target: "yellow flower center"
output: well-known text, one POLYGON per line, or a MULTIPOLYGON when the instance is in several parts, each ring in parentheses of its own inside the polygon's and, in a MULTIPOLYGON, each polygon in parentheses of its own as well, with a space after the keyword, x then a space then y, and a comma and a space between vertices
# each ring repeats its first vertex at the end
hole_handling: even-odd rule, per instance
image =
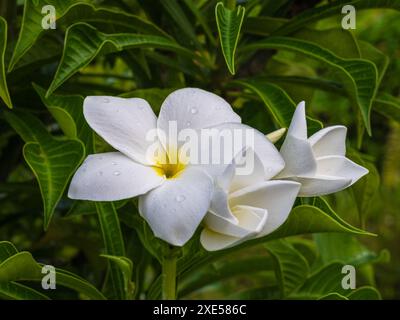
POLYGON ((186 167, 186 163, 183 158, 179 153, 177 149, 169 147, 168 151, 160 150, 155 158, 155 164, 153 168, 159 176, 164 176, 168 179, 173 179, 178 177, 186 167))

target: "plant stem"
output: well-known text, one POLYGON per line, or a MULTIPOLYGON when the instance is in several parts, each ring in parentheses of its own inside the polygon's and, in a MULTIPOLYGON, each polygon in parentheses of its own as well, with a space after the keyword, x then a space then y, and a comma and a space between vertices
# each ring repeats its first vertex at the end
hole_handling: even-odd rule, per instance
POLYGON ((176 300, 176 267, 177 257, 173 250, 174 249, 170 249, 167 254, 165 254, 163 258, 162 269, 162 300, 176 300))

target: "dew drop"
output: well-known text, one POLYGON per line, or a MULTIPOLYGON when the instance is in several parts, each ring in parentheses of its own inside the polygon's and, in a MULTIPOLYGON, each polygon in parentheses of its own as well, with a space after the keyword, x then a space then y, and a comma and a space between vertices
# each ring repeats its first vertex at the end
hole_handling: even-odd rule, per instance
POLYGON ((191 126, 191 122, 189 121, 187 121, 186 124, 187 127, 190 127, 191 126))
POLYGON ((268 167, 267 170, 268 172, 272 172, 272 168, 270 167, 268 167))
POLYGON ((114 170, 113 175, 118 176, 121 174, 119 171, 115 171, 114 170))
POLYGON ((194 107, 193 108, 192 107, 190 111, 191 113, 192 114, 197 114, 198 113, 198 109, 194 107))
POLYGON ((107 98, 103 98, 103 102, 105 103, 109 103, 111 101, 107 98))
POLYGON ((114 166, 118 164, 116 163, 118 162, 112 161, 112 165, 114 165, 114 166))
POLYGON ((178 202, 182 202, 187 198, 183 195, 179 195, 177 196, 176 196, 175 200, 178 202))

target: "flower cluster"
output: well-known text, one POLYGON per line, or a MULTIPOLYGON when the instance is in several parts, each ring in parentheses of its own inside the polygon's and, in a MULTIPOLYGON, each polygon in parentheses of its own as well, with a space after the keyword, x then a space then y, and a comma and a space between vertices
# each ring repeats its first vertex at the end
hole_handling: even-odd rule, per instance
MULTIPOLYGON (((316 196, 339 191, 353 184, 369 171, 345 157, 345 146, 346 128, 340 125, 324 128, 308 138, 304 103, 298 104, 280 152, 264 134, 242 123, 240 118, 226 101, 217 95, 200 89, 186 88, 172 92, 163 102, 158 118, 145 100, 137 98, 126 99, 116 97, 92 96, 84 100, 84 116, 90 127, 117 151, 113 152, 89 155, 73 177, 68 194, 70 198, 97 201, 114 201, 139 196, 139 212, 148 223, 156 236, 173 245, 182 246, 191 238, 201 223, 203 228, 200 239, 204 248, 211 251, 231 247, 249 239, 265 236, 275 230, 285 222, 297 196, 316 196), (235 132, 231 142, 236 150, 227 161, 204 163, 193 162, 190 157, 182 157, 183 142, 176 141, 169 132, 170 123, 174 123, 178 134, 188 128, 198 132, 205 129, 212 129, 214 135, 220 135, 224 132, 235 132), (252 138, 251 145, 238 145, 238 133, 250 132, 252 138), (251 170, 244 174, 240 167, 251 160, 251 170), (147 138, 150 131, 158 133, 152 141, 147 138), (156 152, 149 153, 149 148, 156 152)), ((204 156, 210 150, 201 146, 198 151, 204 156)), ((218 144, 222 154, 225 146, 218 144)))

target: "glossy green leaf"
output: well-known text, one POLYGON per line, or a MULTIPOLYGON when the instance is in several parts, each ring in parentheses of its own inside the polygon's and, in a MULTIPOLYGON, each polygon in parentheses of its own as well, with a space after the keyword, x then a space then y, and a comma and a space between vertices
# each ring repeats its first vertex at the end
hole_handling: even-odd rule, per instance
POLYGON ((2 17, 0 15, 0 97, 9 108, 12 108, 12 104, 8 89, 6 78, 5 69, 5 62, 4 60, 7 43, 7 24, 6 20, 2 17))
POLYGON ((128 33, 112 34, 107 34, 100 32, 95 28, 85 23, 76 23, 67 29, 65 40, 63 55, 53 80, 48 90, 47 95, 48 96, 63 83, 74 74, 82 68, 86 66, 101 52, 108 52, 120 51, 124 49, 139 47, 155 47, 181 53, 188 56, 193 56, 192 52, 180 46, 174 41, 169 38, 165 37, 149 35, 144 35, 128 33))
POLYGON ((245 13, 245 8, 241 6, 237 7, 236 11, 234 11, 224 7, 223 3, 219 2, 215 7, 215 11, 216 21, 218 29, 220 40, 222 52, 224 56, 227 66, 231 74, 235 74, 235 53, 238 42, 245 13))
POLYGON ((291 299, 318 299, 332 293, 336 293, 343 296, 346 296, 348 290, 343 289, 341 283, 344 276, 341 271, 342 271, 343 264, 339 263, 333 263, 321 269, 312 275, 297 289, 291 294, 291 299))
POLYGON ((357 10, 373 8, 384 8, 400 10, 400 3, 396 0, 356 0, 352 1, 344 0, 339 0, 331 3, 328 2, 326 5, 315 7, 305 11, 298 15, 280 28, 276 32, 277 35, 285 35, 291 33, 309 25, 314 22, 330 16, 337 15, 341 15, 341 10, 344 5, 350 5, 354 6, 357 10))
MULTIPOLYGON (((96 202, 96 206, 103 240, 105 249, 105 254, 108 256, 114 256, 121 257, 125 256, 125 248, 120 227, 118 216, 114 206, 112 202, 96 202)), ((125 299, 127 295, 125 287, 124 275, 120 267, 114 261, 109 263, 109 268, 111 284, 113 289, 112 298, 121 299, 125 299)))
POLYGON ((192 44, 199 45, 195 31, 192 24, 181 7, 181 3, 176 0, 161 0, 160 3, 161 5, 178 27, 178 31, 181 36, 186 35, 189 40, 192 44))
POLYGON ((11 242, 7 241, 0 241, 0 263, 1 263, 5 260, 18 252, 16 248, 11 242))
POLYGON ((43 294, 27 286, 20 284, 16 282, 7 282, 3 283, 0 283, 0 298, 8 300, 49 300, 49 298, 43 294))
POLYGON ((379 94, 375 100, 374 101, 373 110, 383 115, 389 119, 396 120, 394 121, 400 122, 400 99, 384 93, 385 94, 379 94))
POLYGON ((13 112, 6 115, 7 119, 11 125, 19 134, 23 138, 26 143, 23 149, 24 158, 34 173, 38 182, 42 196, 44 208, 44 229, 48 227, 55 209, 63 194, 68 184, 70 179, 83 159, 85 153, 85 149, 82 143, 77 140, 63 140, 52 137, 47 131, 39 120, 31 115, 22 113, 13 112))
POLYGON ((16 46, 9 67, 10 72, 16 64, 21 58, 34 44, 46 30, 42 28, 42 20, 44 16, 41 12, 43 6, 48 5, 52 5, 56 8, 57 18, 57 24, 65 24, 69 25, 80 21, 101 23, 114 25, 149 34, 165 36, 165 32, 150 22, 138 16, 126 13, 122 11, 108 8, 97 8, 91 4, 89 0, 39 0, 36 4, 30 0, 25 2, 23 18, 21 28, 16 46))
MULTIPOLYGON (((264 103, 266 108, 272 116, 276 123, 283 128, 288 128, 290 124, 296 105, 283 89, 276 85, 270 83, 266 80, 260 79, 244 79, 242 80, 237 80, 232 82, 232 84, 237 84, 254 92, 264 103)), ((307 116, 308 126, 308 130, 310 134, 314 133, 322 128, 322 123, 307 116)))
POLYGON ((303 283, 309 272, 309 266, 307 261, 300 252, 299 252, 290 244, 284 240, 278 240, 267 243, 265 246, 274 258, 276 263, 276 275, 278 279, 282 294, 282 298, 288 296, 292 291, 303 283))
POLYGON ((389 57, 385 55, 382 51, 379 50, 371 44, 365 41, 358 41, 359 46, 361 54, 361 58, 366 59, 371 61, 376 65, 378 72, 378 84, 380 84, 385 74, 390 61, 389 57))
POLYGON ((101 256, 108 259, 112 262, 116 264, 119 268, 123 276, 124 280, 124 289, 126 297, 126 299, 132 299, 134 292, 135 287, 134 284, 131 279, 132 279, 132 275, 133 267, 132 261, 128 258, 121 256, 115 256, 102 254, 101 256))
POLYGON ((207 265, 201 272, 192 274, 186 281, 179 281, 179 296, 183 297, 192 292, 217 282, 226 280, 237 276, 255 273, 273 269, 273 260, 267 256, 258 256, 260 257, 241 258, 231 261, 226 262, 222 261, 211 265, 207 265))
POLYGON ((378 76, 377 69, 374 63, 363 59, 347 59, 341 58, 330 51, 312 42, 286 37, 272 37, 250 44, 243 48, 244 51, 263 49, 277 49, 293 51, 313 58, 335 69, 343 76, 344 88, 351 98, 356 104, 361 113, 363 121, 368 133, 371 134, 370 117, 372 102, 375 97, 377 88, 378 76))
POLYGON ((378 290, 372 287, 366 286, 357 289, 353 291, 348 295, 348 299, 351 300, 380 300, 382 299, 381 295, 378 290))
POLYGON ((67 137, 73 139, 78 139, 84 143, 87 154, 91 153, 93 148, 93 142, 92 131, 84 118, 83 111, 83 104, 84 98, 79 95, 51 95, 46 98, 46 91, 41 87, 34 84, 33 86, 45 105, 56 120, 67 137))
MULTIPOLYGON (((25 251, 21 251, 11 256, 0 264, 0 283, 6 283, 16 281, 42 281, 43 276, 42 271, 42 266, 35 261, 30 253, 25 251)), ((56 278, 57 284, 74 290, 83 294, 89 298, 94 299, 104 299, 104 297, 96 288, 86 281, 74 274, 64 270, 56 269, 56 278)))
POLYGON ((359 242, 357 238, 352 235, 347 234, 327 233, 325 234, 318 234, 314 235, 320 258, 323 265, 336 261, 345 264, 350 264, 355 266, 359 266, 368 263, 380 261, 385 261, 388 257, 387 251, 382 251, 381 256, 371 251, 359 242))
POLYGON ((196 18, 198 23, 200 24, 211 43, 211 44, 215 46, 216 45, 216 41, 213 35, 207 19, 203 13, 198 7, 198 4, 193 0, 184 0, 184 2, 196 18))
POLYGON ((259 17, 246 17, 243 26, 243 32, 251 34, 260 35, 269 35, 280 28, 284 24, 289 20, 283 18, 271 17, 257 16, 259 17))

